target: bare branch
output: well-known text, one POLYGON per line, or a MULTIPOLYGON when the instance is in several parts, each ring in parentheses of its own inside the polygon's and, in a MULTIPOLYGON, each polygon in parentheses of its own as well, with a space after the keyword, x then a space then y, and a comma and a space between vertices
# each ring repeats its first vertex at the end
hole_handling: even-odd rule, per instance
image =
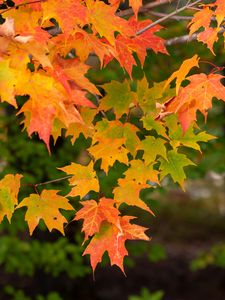
POLYGON ((182 7, 163 17, 152 23, 140 30, 136 32, 136 35, 139 35, 143 33, 156 25, 161 23, 175 15, 201 2, 201 0, 196 0, 195 2, 189 3, 182 7))
POLYGON ((68 179, 72 177, 72 175, 70 175, 56 179, 40 183, 34 184, 35 187, 42 185, 44 185, 56 182, 62 181, 68 179))
MULTIPOLYGON (((181 20, 188 20, 186 21, 192 20, 193 17, 191 16, 184 16, 174 15, 170 17, 170 19, 181 20)), ((168 15, 168 14, 157 12, 151 11, 147 12, 151 15, 160 17, 164 17, 168 15)))
MULTIPOLYGON (((176 37, 169 39, 165 42, 165 46, 170 46, 178 44, 182 44, 187 42, 191 42, 197 39, 197 37, 199 33, 195 33, 191 35, 186 34, 188 35, 179 36, 181 37, 176 37)), ((221 28, 221 31, 220 29, 219 34, 223 33, 225 32, 225 28, 221 28)))
POLYGON ((197 39, 198 33, 194 33, 194 34, 190 36, 190 35, 186 34, 188 35, 179 36, 181 37, 176 37, 169 39, 165 42, 165 46, 170 46, 178 44, 182 44, 184 43, 193 41, 197 39))

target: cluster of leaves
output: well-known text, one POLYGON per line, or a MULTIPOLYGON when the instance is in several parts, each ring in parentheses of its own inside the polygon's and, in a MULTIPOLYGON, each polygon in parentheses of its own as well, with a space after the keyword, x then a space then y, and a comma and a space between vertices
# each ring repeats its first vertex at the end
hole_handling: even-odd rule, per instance
MULTIPOLYGON (((26 295, 25 294, 22 290, 18 290, 9 285, 4 288, 4 291, 6 295, 11 297, 12 300, 30 300, 33 299, 26 295)), ((50 292, 47 296, 39 295, 38 294, 35 298, 35 300, 63 300, 59 294, 55 292, 50 292)))
POLYGON ((201 254, 191 262, 191 269, 195 271, 201 269, 203 269, 209 266, 213 265, 221 268, 225 268, 225 247, 224 243, 220 243, 213 246, 212 248, 207 251, 202 252, 201 254))
POLYGON ((140 296, 131 296, 130 295, 129 300, 162 300, 164 295, 164 292, 160 290, 155 292, 151 292, 146 288, 142 288, 140 296))
POLYGON ((203 5, 201 10, 196 13, 195 14, 192 20, 189 25, 190 33, 191 34, 197 32, 197 37, 198 41, 205 43, 212 53, 215 54, 213 48, 214 45, 217 41, 220 33, 223 33, 223 37, 224 36, 223 27, 225 23, 224 24, 225 12, 224 1, 222 0, 216 0, 215 2, 208 4, 203 5), (204 30, 200 32, 198 32, 200 28, 204 28, 204 30))
POLYGON ((76 278, 85 276, 89 272, 89 268, 83 265, 83 260, 81 255, 82 249, 77 245, 69 243, 67 239, 61 238, 54 242, 42 242, 34 240, 29 243, 28 241, 20 241, 18 238, 5 236, 0 238, 1 243, 0 250, 0 264, 7 273, 12 273, 20 275, 26 275, 31 277, 40 270, 42 270, 46 273, 56 277, 62 274, 67 274, 71 278, 76 278))
MULTIPOLYGON (((18 114, 23 113, 24 118, 23 123, 29 135, 36 133, 44 141, 50 153, 50 135, 56 141, 63 129, 74 143, 81 134, 86 138, 90 138, 91 143, 87 151, 89 158, 87 165, 73 163, 60 169, 68 174, 71 190, 67 197, 59 195, 59 191, 43 189, 40 194, 34 184, 35 192, 18 203, 21 175, 6 175, 0 182, 0 222, 5 216, 10 221, 14 211, 27 206, 26 219, 31 235, 42 218, 49 230, 56 229, 64 234, 64 224, 69 222, 60 209, 73 211, 75 215, 72 220, 83 220, 84 242, 91 239, 83 254, 89 254, 93 271, 102 259, 104 252, 108 251, 111 263, 117 265, 123 270, 123 257, 128 254, 125 245, 126 240, 142 239, 149 240, 145 232, 147 228, 134 224, 132 216, 122 215, 120 208, 121 204, 136 206, 154 215, 151 209, 140 197, 140 192, 145 189, 157 187, 165 176, 169 175, 184 188, 185 173, 184 167, 195 164, 182 152, 184 146, 200 151, 199 142, 206 142, 214 137, 199 129, 196 123, 196 115, 199 110, 206 118, 214 97, 225 101, 225 89, 221 83, 222 76, 213 72, 208 75, 201 73, 186 77, 191 69, 198 66, 199 58, 195 55, 182 63, 180 67, 167 81, 149 84, 146 78, 132 83, 132 68, 136 63, 134 52, 143 66, 147 48, 167 54, 163 39, 154 34, 162 28, 149 20, 139 21, 137 13, 142 1, 129 1, 136 15, 126 20, 117 15, 120 1, 111 1, 107 4, 98 0, 63 1, 63 10, 61 1, 55 0, 26 2, 22 0, 16 0, 11 7, 0 6, 0 14, 5 17, 0 26, 0 93, 1 101, 5 101, 17 108, 17 96, 26 94, 27 98, 20 108, 18 114), (87 79, 86 74, 89 69, 88 59, 93 53, 99 58, 100 66, 105 67, 112 59, 116 59, 127 72, 131 79, 121 82, 113 81, 104 85, 99 89, 87 79), (108 199, 102 192, 97 170, 99 167, 106 176, 116 162, 125 165, 126 169, 112 191, 113 197, 108 199), (68 198, 80 196, 82 208, 76 212, 68 198), (90 192, 97 194, 97 197, 89 198, 90 192), (176 79, 176 87, 172 89, 171 84, 176 79), (181 86, 185 81, 187 86, 181 86)), ((198 23, 198 18, 192 20, 192 25, 198 23)))

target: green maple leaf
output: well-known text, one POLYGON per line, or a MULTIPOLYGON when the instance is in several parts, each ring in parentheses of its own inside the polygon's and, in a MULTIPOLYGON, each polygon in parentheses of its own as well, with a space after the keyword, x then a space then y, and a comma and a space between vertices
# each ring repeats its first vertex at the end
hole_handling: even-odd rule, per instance
POLYGON ((201 132, 197 134, 194 133, 193 128, 190 127, 185 133, 184 136, 181 130, 181 132, 174 135, 174 140, 175 138, 177 142, 178 141, 184 146, 192 148, 201 152, 200 146, 199 146, 198 142, 206 142, 210 140, 215 138, 215 137, 205 132, 201 132))
POLYGON ((101 102, 99 108, 101 110, 108 110, 112 108, 113 108, 115 113, 117 117, 121 117, 124 113, 128 113, 130 106, 131 108, 136 101, 136 94, 130 90, 130 86, 128 81, 125 81, 122 83, 116 81, 112 81, 112 82, 105 84, 103 87, 107 95, 101 99, 101 102))
POLYGON ((154 115, 156 116, 159 111, 157 107, 157 102, 158 104, 162 104, 164 103, 172 97, 174 96, 174 89, 164 89, 165 83, 165 81, 157 83, 154 83, 153 87, 150 87, 146 78, 144 78, 140 81, 138 81, 137 87, 137 91, 138 103, 142 110, 143 110, 144 114, 149 114, 154 115))
POLYGON ((183 188, 184 181, 186 177, 183 167, 190 165, 195 165, 192 161, 187 158, 184 154, 177 153, 177 150, 169 150, 167 154, 167 160, 163 158, 160 158, 159 160, 161 164, 160 163, 160 168, 161 172, 160 175, 161 179, 165 177, 166 175, 170 174, 174 182, 178 182, 181 186, 183 188))
POLYGON ((180 124, 179 124, 177 120, 177 116, 175 115, 171 115, 166 118, 166 124, 169 129, 169 136, 171 139, 170 143, 173 148, 176 148, 181 145, 192 148, 201 152, 201 151, 200 147, 198 143, 201 142, 206 142, 212 139, 217 138, 212 135, 208 134, 204 132, 195 133, 193 125, 192 127, 191 125, 185 133, 184 134, 180 124))
POLYGON ((164 123, 158 120, 154 120, 156 119, 154 117, 150 115, 145 115, 147 116, 142 117, 143 125, 147 130, 154 130, 158 133, 157 134, 162 136, 166 138, 168 138, 166 132, 166 127, 162 124, 164 123))
POLYGON ((155 161, 157 156, 158 155, 162 156, 166 161, 167 157, 166 150, 164 143, 165 145, 165 141, 163 139, 157 138, 157 139, 152 136, 148 136, 147 138, 142 141, 141 142, 140 149, 145 151, 143 157, 146 163, 149 164, 155 161))
POLYGON ((93 140, 101 142, 103 137, 107 139, 114 139, 112 140, 124 138, 125 139, 125 143, 124 143, 128 151, 133 155, 135 155, 140 141, 136 133, 139 129, 137 127, 129 123, 122 124, 120 121, 117 120, 113 121, 103 120, 99 122, 98 122, 95 127, 95 133, 93 136, 93 140))

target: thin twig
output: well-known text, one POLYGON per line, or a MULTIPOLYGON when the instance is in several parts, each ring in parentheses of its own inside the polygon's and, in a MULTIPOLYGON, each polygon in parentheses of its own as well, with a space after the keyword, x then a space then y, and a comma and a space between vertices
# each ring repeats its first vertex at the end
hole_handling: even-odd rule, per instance
POLYGON ((72 177, 72 175, 70 175, 60 178, 44 182, 35 184, 36 187, 42 185, 44 185, 56 182, 62 181, 68 179, 72 177))
POLYGON ((195 7, 191 7, 188 9, 192 10, 201 11, 202 9, 195 7))
POLYGON ((33 186, 34 190, 36 193, 36 194, 40 195, 39 191, 38 190, 37 185, 34 184, 33 186))
MULTIPOLYGON (((188 21, 193 19, 193 16, 185 16, 173 15, 175 16, 171 16, 170 19, 181 20, 186 20, 188 21)), ((163 17, 167 15, 169 14, 167 14, 158 12, 152 11, 147 12, 151 15, 156 16, 163 17)), ((211 20, 211 21, 215 21, 216 19, 216 17, 212 17, 211 20)))
POLYGON ((202 1, 200 0, 196 0, 195 2, 188 4, 187 4, 179 9, 178 9, 167 15, 150 24, 147 26, 136 32, 136 35, 139 35, 145 32, 156 25, 159 24, 175 15, 191 7, 192 7, 202 1))
MULTIPOLYGON (((184 16, 174 15, 170 17, 170 19, 181 20, 192 20, 193 16, 184 16)), ((154 16, 163 17, 169 15, 167 14, 158 12, 150 11, 149 14, 154 16)))

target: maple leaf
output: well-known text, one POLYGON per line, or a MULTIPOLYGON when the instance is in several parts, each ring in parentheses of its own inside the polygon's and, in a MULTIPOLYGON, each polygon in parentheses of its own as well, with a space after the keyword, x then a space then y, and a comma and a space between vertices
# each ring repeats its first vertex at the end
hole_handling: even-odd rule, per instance
POLYGON ((119 121, 118 120, 114 121, 102 120, 95 125, 95 133, 93 136, 93 142, 97 142, 97 141, 101 142, 102 138, 104 137, 108 139, 117 139, 124 138, 125 140, 125 145, 132 155, 135 155, 139 145, 140 140, 139 139, 136 134, 138 130, 139 129, 135 126, 131 124, 127 123, 123 124, 119 121))
POLYGON ((206 6, 207 7, 204 7, 199 11, 195 13, 191 21, 188 25, 188 26, 190 30, 190 35, 197 31, 202 27, 206 28, 204 29, 209 29, 211 21, 211 17, 212 18, 214 14, 213 10, 206 6))
POLYGON ((140 160, 132 160, 130 163, 129 169, 125 172, 125 179, 129 181, 131 181, 131 180, 136 182, 139 184, 144 184, 148 181, 150 180, 152 182, 158 183, 158 171, 153 168, 154 166, 151 164, 146 164, 144 161, 140 160))
POLYGON ((65 34, 69 34, 72 30, 75 24, 83 26, 88 23, 88 20, 87 9, 85 5, 83 5, 82 1, 78 1, 64 0, 63 3, 63 10, 62 8, 62 4, 61 0, 49 0, 41 3, 43 12, 43 16, 42 21, 43 24, 47 21, 51 19, 55 19, 59 22, 60 27, 65 34))
POLYGON ((183 135, 183 133, 181 129, 180 132, 175 135, 173 135, 174 140, 179 141, 179 143, 183 145, 184 146, 192 148, 201 152, 200 146, 197 144, 200 142, 207 142, 212 139, 215 139, 216 137, 205 132, 200 132, 196 134, 194 133, 193 128, 190 127, 183 135))
POLYGON ((215 8, 216 6, 215 13, 215 14, 217 22, 217 27, 218 27, 223 23, 225 15, 225 8, 224 1, 222 0, 216 0, 214 4, 215 8))
POLYGON ((108 110, 112 108, 113 108, 115 113, 118 118, 122 116, 124 113, 128 113, 130 107, 133 106, 136 101, 136 96, 134 92, 131 92, 129 82, 125 80, 125 81, 121 83, 116 81, 112 81, 109 83, 103 85, 103 87, 106 93, 106 96, 101 99, 101 104, 100 102, 99 110, 108 110))
POLYGON ((215 55, 214 51, 213 50, 214 43, 217 42, 218 38, 218 33, 220 32, 220 28, 209 28, 209 29, 199 33, 197 39, 197 40, 202 42, 206 44, 207 44, 207 46, 214 55, 215 55))
POLYGON ((19 113, 20 113, 24 112, 25 118, 24 124, 28 131, 29 137, 33 132, 38 132, 39 138, 42 139, 45 143, 47 147, 49 152, 50 152, 49 142, 53 124, 53 121, 55 116, 55 112, 56 112, 54 107, 46 104, 41 106, 37 103, 29 101, 27 101, 22 108, 19 113))
POLYGON ((101 37, 105 37, 111 45, 115 45, 115 35, 114 37, 115 32, 118 32, 126 36, 133 36, 135 33, 131 27, 129 25, 127 21, 119 17, 115 16, 115 8, 114 6, 110 6, 101 1, 99 1, 87 0, 86 2, 88 10, 88 17, 89 21, 97 32, 98 32, 101 37))
POLYGON ((183 154, 178 153, 177 150, 171 150, 167 152, 167 160, 163 158, 160 158, 159 160, 161 164, 160 163, 160 168, 161 172, 160 175, 161 179, 165 177, 166 175, 170 174, 174 182, 178 182, 184 190, 184 180, 186 176, 183 169, 185 166, 192 165, 196 165, 183 154))
POLYGON ((58 118, 66 127, 71 123, 77 122, 81 123, 83 122, 79 113, 73 105, 68 106, 63 102, 66 100, 66 96, 61 88, 52 77, 48 76, 41 72, 36 72, 34 73, 27 74, 28 79, 24 79, 26 86, 22 87, 21 92, 30 96, 30 98, 23 106, 20 110, 19 113, 25 112, 25 119, 24 124, 28 131, 29 136, 34 132, 38 132, 40 138, 45 142, 47 147, 50 153, 49 144, 50 137, 52 130, 54 118, 58 118), (49 101, 49 97, 51 97, 51 101, 49 101))
POLYGON ((0 36, 7 38, 8 38, 7 45, 9 44, 10 40, 15 42, 16 41, 20 42, 21 43, 26 43, 32 39, 32 36, 26 35, 22 35, 16 34, 15 26, 14 23, 14 19, 10 17, 6 17, 5 22, 1 25, 0 26, 0 36))
POLYGON ((155 87, 153 88, 149 88, 149 84, 145 76, 143 79, 137 82, 137 92, 138 104, 144 113, 155 112, 156 112, 156 99, 161 98, 162 96, 162 86, 158 87, 160 88, 155 88, 157 86, 153 86, 155 87))
POLYGON ((70 52, 68 51, 71 49, 67 48, 67 44, 70 48, 71 43, 76 50, 76 53, 80 60, 84 62, 85 62, 91 53, 95 53, 98 57, 99 58, 101 67, 103 66, 104 58, 106 56, 115 56, 115 49, 107 42, 102 38, 97 37, 94 33, 89 33, 79 28, 75 28, 73 35, 68 38, 70 40, 63 42, 61 35, 58 39, 60 44, 64 43, 65 47, 63 47, 63 51, 70 52))
POLYGON ((212 101, 213 97, 225 101, 225 88, 221 82, 223 76, 218 74, 211 74, 207 75, 202 73, 200 74, 192 75, 187 78, 190 82, 186 87, 182 88, 177 97, 174 98, 168 105, 165 112, 173 113, 177 113, 184 132, 188 129, 192 122, 196 120, 196 113, 198 110, 207 118, 207 110, 212 107, 212 101))
POLYGON ((128 253, 125 247, 125 241, 128 239, 133 240, 138 239, 145 240, 149 240, 148 236, 144 232, 148 229, 141 226, 135 224, 131 224, 130 220, 134 219, 134 217, 125 216, 120 218, 120 227, 116 226, 113 224, 106 222, 102 223, 99 233, 95 234, 91 241, 85 250, 83 256, 89 254, 92 268, 94 273, 97 264, 101 262, 103 254, 107 251, 110 259, 111 265, 117 265, 124 273, 123 263, 124 255, 125 257, 128 253))
POLYGON ((118 220, 119 212, 114 206, 115 201, 113 199, 101 198, 99 202, 97 202, 94 200, 89 200, 80 202, 83 206, 76 214, 74 220, 78 220, 83 219, 83 225, 82 229, 85 233, 85 237, 84 241, 85 241, 91 236, 98 232, 103 221, 106 221, 115 225, 118 225, 118 220))
POLYGON ((104 58, 106 56, 115 56, 115 50, 113 46, 109 44, 106 40, 96 35, 96 33, 87 32, 75 25, 74 28, 70 35, 62 33, 62 34, 52 37, 51 41, 54 43, 53 52, 54 50, 55 55, 61 54, 60 55, 65 57, 71 50, 72 47, 76 50, 76 54, 81 62, 85 62, 88 59, 89 55, 95 53, 98 57, 100 61, 101 67, 103 66, 104 58))
POLYGON ((201 152, 201 151, 200 147, 198 143, 201 142, 206 142, 210 140, 215 138, 215 136, 213 136, 204 132, 195 133, 194 131, 194 127, 190 126, 184 134, 181 127, 180 124, 178 124, 176 115, 171 115, 167 117, 166 118, 166 125, 169 129, 169 136, 171 140, 170 145, 175 148, 179 147, 181 145, 192 148, 201 152))
MULTIPOLYGON (((13 52, 18 52, 18 48, 22 54, 23 51, 23 57, 21 61, 25 64, 25 68, 26 70, 26 65, 29 59, 29 55, 33 55, 33 59, 37 59, 44 67, 46 66, 51 67, 51 63, 47 55, 49 51, 47 44, 49 37, 48 33, 44 31, 39 27, 32 28, 27 29, 22 21, 23 26, 16 24, 16 27, 14 24, 15 19, 8 17, 3 25, 0 25, 0 41, 4 42, 3 46, 0 46, 0 54, 3 53, 4 54, 8 52, 10 53, 13 60, 15 53, 13 52)), ((25 18, 25 20, 30 21, 30 19, 25 18)))
MULTIPOLYGON (((168 53, 164 45, 164 40, 155 34, 158 31, 163 27, 156 25, 140 35, 133 34, 131 37, 118 34, 116 37, 115 47, 117 52, 114 56, 119 62, 121 66, 125 68, 131 78, 132 76, 132 68, 136 63, 132 55, 135 51, 140 59, 142 66, 144 63, 147 49, 151 49, 156 53, 160 52, 166 54, 168 53)), ((137 21, 135 17, 131 17, 128 21, 129 26, 135 33, 152 23, 150 20, 137 21)), ((108 57, 107 62, 113 58, 108 57)))
POLYGON ((54 59, 53 64, 53 70, 49 68, 49 72, 52 72, 53 77, 57 79, 63 86, 67 92, 71 100, 74 104, 78 104, 84 106, 95 107, 92 102, 86 98, 85 100, 75 99, 76 93, 73 97, 73 86, 78 89, 87 90, 94 94, 99 94, 98 89, 89 81, 85 75, 90 68, 90 67, 85 64, 81 63, 78 59, 63 59, 58 56, 54 59))
POLYGON ((49 50, 38 43, 39 42, 34 41, 31 39, 32 40, 28 43, 23 44, 20 48, 24 50, 27 55, 27 56, 32 55, 34 61, 36 60, 38 65, 41 64, 43 68, 44 67, 48 67, 52 68, 52 66, 48 56, 49 50))
POLYGON ((137 17, 139 9, 142 5, 142 0, 129 0, 129 3, 132 8, 134 12, 136 17, 137 17))
POLYGON ((141 200, 139 195, 141 190, 149 187, 149 184, 137 182, 133 180, 129 180, 125 179, 119 179, 118 182, 119 187, 114 188, 113 192, 116 203, 120 206, 122 203, 126 203, 127 205, 136 206, 140 208, 145 210, 154 215, 154 214, 151 210, 143 200, 141 200))
POLYGON ((203 27, 204 29, 203 31, 199 32, 197 36, 197 40, 202 42, 205 43, 212 53, 215 55, 214 51, 213 50, 214 43, 218 40, 218 34, 220 33, 221 29, 221 24, 223 23, 225 16, 225 11, 224 2, 220 0, 218 0, 213 3, 207 6, 206 4, 201 10, 194 14, 194 15, 191 21, 188 25, 190 29, 190 35, 197 31, 203 27), (212 21, 213 17, 217 22, 217 26, 211 26, 212 21))
POLYGON ((100 159, 102 160, 101 164, 101 168, 106 172, 108 172, 108 168, 113 165, 116 160, 125 164, 129 163, 128 162, 128 156, 127 158, 128 150, 123 146, 125 142, 125 141, 124 137, 119 139, 103 139, 98 143, 92 146, 88 149, 88 151, 96 160, 100 159))
POLYGON ((115 200, 118 205, 125 203, 128 205, 135 206, 139 207, 149 212, 154 215, 154 213, 150 209, 145 203, 145 202, 141 200, 139 196, 141 189, 148 188, 149 186, 147 183, 147 181, 158 183, 158 171, 154 170, 152 165, 148 165, 144 162, 140 160, 134 160, 130 162, 130 167, 125 173, 125 178, 118 180, 118 187, 114 188, 113 192, 115 197, 115 200))
POLYGON ((94 126, 92 122, 96 113, 96 110, 85 107, 81 107, 80 110, 80 114, 82 118, 83 122, 83 123, 77 122, 79 123, 71 123, 68 128, 66 132, 66 136, 72 136, 71 141, 73 143, 74 143, 81 133, 87 138, 93 136, 95 130, 94 126))
MULTIPOLYGON (((40 20, 42 16, 42 12, 39 10, 33 10, 32 8, 24 7, 26 6, 21 6, 18 10, 14 9, 10 10, 4 14, 7 18, 12 19, 12 27, 15 33, 14 36, 20 35, 26 35, 24 36, 32 35, 32 36, 39 31, 40 32, 44 33, 44 32, 45 31, 40 28, 40 20)), ((45 33, 45 37, 49 37, 49 35, 46 31, 45 33)), ((46 38, 41 42, 46 42, 46 38)))
POLYGON ((144 114, 148 115, 150 118, 150 116, 154 119, 155 119, 162 108, 163 106, 164 108, 164 103, 168 101, 170 99, 175 95, 174 89, 168 88, 165 87, 165 82, 154 83, 152 87, 149 87, 148 80, 144 77, 143 79, 137 82, 137 92, 138 104, 142 110, 144 114))
POLYGON ((199 57, 196 55, 193 56, 193 57, 184 61, 183 62, 178 70, 173 73, 168 79, 165 84, 164 88, 166 88, 176 77, 176 94, 178 94, 179 89, 183 80, 184 80, 186 76, 192 68, 196 66, 197 67, 199 66, 198 61, 199 63, 199 57))
POLYGON ((10 67, 10 60, 1 60, 0 63, 0 96, 1 101, 5 101, 9 103, 15 107, 17 107, 17 104, 15 98, 15 85, 16 87, 20 80, 21 73, 10 67))
POLYGON ((84 166, 79 164, 73 163, 70 165, 59 169, 67 173, 67 174, 71 174, 72 176, 69 180, 70 185, 73 186, 72 189, 68 195, 72 197, 80 195, 81 198, 85 196, 90 190, 98 192, 99 190, 99 185, 95 171, 93 169, 93 163, 92 161, 88 164, 90 165, 84 166))
POLYGON ((64 231, 63 224, 67 223, 67 219, 60 213, 59 209, 70 210, 75 210, 69 203, 68 199, 62 196, 58 195, 58 191, 54 190, 43 190, 40 195, 36 194, 32 194, 28 197, 22 200, 17 207, 17 209, 27 205, 27 211, 24 219, 28 222, 29 229, 31 235, 38 224, 42 218, 50 232, 52 229, 56 229, 64 235, 64 231))
POLYGON ((167 159, 167 154, 165 146, 165 140, 164 140, 160 138, 155 138, 152 136, 148 136, 143 140, 141 141, 140 145, 140 149, 144 150, 144 152, 143 157, 147 165, 148 164, 153 163, 156 159, 157 155, 159 155, 167 159))
POLYGON ((0 223, 3 219, 5 215, 9 221, 10 222, 13 213, 16 205, 18 204, 18 194, 20 187, 20 180, 22 177, 22 175, 16 174, 17 175, 8 174, 1 180, 0 181, 0 223))
POLYGON ((161 120, 157 120, 151 115, 147 115, 141 118, 141 119, 143 122, 143 127, 147 129, 148 130, 154 130, 158 133, 157 134, 162 136, 166 138, 168 138, 166 130, 166 126, 165 128, 163 121, 162 123, 161 120))
MULTIPOLYGON (((143 65, 145 58, 147 49, 152 49, 155 53, 159 53, 168 54, 164 44, 164 39, 154 34, 164 28, 160 25, 156 25, 151 28, 150 28, 139 35, 134 35, 136 36, 132 39, 134 43, 136 48, 135 52, 136 52, 142 64, 143 65)), ((151 20, 147 20, 137 21, 136 17, 131 17, 129 20, 129 24, 133 29, 136 33, 152 23, 152 21, 151 20)))

